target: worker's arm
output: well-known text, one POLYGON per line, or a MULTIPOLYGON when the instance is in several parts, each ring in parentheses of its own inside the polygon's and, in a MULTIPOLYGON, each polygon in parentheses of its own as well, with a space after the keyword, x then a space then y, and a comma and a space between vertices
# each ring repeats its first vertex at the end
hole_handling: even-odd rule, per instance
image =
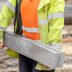
POLYGON ((50 7, 48 11, 48 18, 49 24, 48 22, 49 26, 49 30, 48 39, 49 43, 56 44, 63 42, 62 41, 62 29, 64 26, 64 11, 65 1, 63 0, 50 0, 52 1, 50 5, 50 7))
MULTIPOLYGON (((16 0, 8 0, 4 6, 3 7, 0 13, 0 26, 6 28, 10 23, 15 14, 15 10, 16 0)), ((3 32, 4 31, 0 30, 0 40, 3 40, 3 32)))
MULTIPOLYGON (((15 12, 16 0, 8 0, 4 6, 3 7, 0 13, 0 26, 6 28, 10 23, 15 14, 15 12)), ((3 45, 3 32, 0 28, 0 49, 3 45)))
MULTIPOLYGON (((62 32, 62 29, 64 25, 64 5, 65 5, 65 1, 64 0, 51 0, 51 3, 49 4, 49 6, 47 7, 48 8, 48 16, 45 15, 45 14, 43 14, 44 12, 46 12, 47 10, 46 11, 44 10, 42 14, 42 17, 40 18, 42 20, 43 19, 43 21, 41 21, 42 24, 39 24, 39 27, 40 27, 40 34, 41 36, 40 37, 41 37, 41 40, 43 43, 45 43, 45 44, 58 44, 58 43, 61 43, 61 40, 62 40, 62 33, 61 33, 62 32), (48 17, 48 21, 45 18, 48 17), (45 15, 44 17, 43 15, 45 15), (49 8, 48 7, 49 7, 49 8), (45 22, 45 23, 44 22, 45 22), (44 23, 44 24, 43 24, 44 23)), ((40 64, 39 63, 37 64, 36 69, 44 69, 44 70, 47 70, 51 68, 49 68, 41 64, 40 64)), ((58 47, 58 45, 57 46, 58 47)), ((60 46, 60 45, 59 46, 60 46)), ((53 47, 54 48, 54 47, 53 47)))

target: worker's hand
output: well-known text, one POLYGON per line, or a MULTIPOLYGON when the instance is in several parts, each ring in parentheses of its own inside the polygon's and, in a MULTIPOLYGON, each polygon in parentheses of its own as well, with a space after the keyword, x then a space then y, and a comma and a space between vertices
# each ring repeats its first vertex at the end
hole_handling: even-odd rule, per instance
POLYGON ((3 48, 4 44, 3 46, 3 41, 0 41, 0 48, 3 48))
POLYGON ((64 42, 72 42, 72 37, 66 37, 68 38, 64 38, 63 41, 64 42))

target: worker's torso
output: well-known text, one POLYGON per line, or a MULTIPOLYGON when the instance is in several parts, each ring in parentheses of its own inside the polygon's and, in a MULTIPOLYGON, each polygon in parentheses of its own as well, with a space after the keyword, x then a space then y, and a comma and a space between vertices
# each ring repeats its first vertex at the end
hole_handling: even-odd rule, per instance
MULTIPOLYGON (((53 16, 53 14, 58 12, 58 11, 62 12, 65 10, 63 8, 64 4, 64 0, 40 0, 40 3, 38 9, 38 17, 38 21, 37 26, 34 27, 37 27, 39 23, 40 38, 43 43, 48 44, 48 40, 49 40, 53 39, 51 40, 55 41, 55 43, 59 42, 57 41, 60 37, 61 35, 59 33, 60 30, 61 32, 60 28, 61 30, 63 23, 63 19, 62 21, 63 17, 61 20, 60 16, 58 19, 56 17, 55 22, 53 18, 52 20, 51 18, 54 17, 55 17, 55 15, 53 16), (51 17, 50 17, 51 20, 48 19, 48 15, 51 14, 52 14, 51 17), (48 29, 50 31, 48 34, 48 29), (56 21, 57 19, 59 21, 56 21), (61 22, 60 24, 58 23, 61 22), (51 27, 48 27, 49 26, 51 27), (61 28, 60 27, 61 25, 61 28), (58 30, 59 29, 59 32, 58 30)), ((7 12, 9 16, 5 15, 7 16, 8 19, 8 17, 10 18, 10 16, 12 13, 10 13, 12 11, 14 15, 15 11, 13 10, 16 8, 14 8, 16 4, 16 1, 18 0, 8 0, 9 2, 8 1, 9 5, 7 3, 8 7, 8 10, 5 6, 3 9, 3 14, 5 12, 6 13, 7 12), (9 9, 9 12, 8 11, 9 9)), ((41 67, 41 65, 37 65, 36 69, 41 70, 48 70, 48 68, 46 69, 45 67, 41 67)), ((7 52, 9 52, 8 55, 9 53, 12 57, 14 54, 14 57, 17 57, 16 53, 9 51, 7 52)), ((8 20, 6 19, 5 19, 6 21, 3 20, 4 21, 3 25, 5 23, 6 25, 7 23, 6 24, 7 21, 8 20)), ((23 5, 23 3, 25 4, 27 3, 24 3, 28 0, 25 0, 26 1, 24 2, 24 0, 21 1, 23 1, 22 3, 23 5)), ((30 17, 30 13, 28 17, 29 19, 30 17)), ((36 36, 35 34, 31 37, 36 36)), ((20 15, 22 15, 25 13, 23 12, 21 13, 24 13, 20 15)), ((39 1, 37 0, 32 0, 35 1, 39 1)), ((37 17, 35 17, 35 14, 34 17, 34 18, 37 18, 37 17)), ((23 20, 22 18, 22 22, 26 19, 23 20)), ((31 35, 34 33, 30 34, 32 33, 29 34, 31 35)), ((21 17, 24 18, 24 17, 25 16, 21 17)), ((29 26, 25 27, 28 28, 28 27, 29 26)), ((34 8, 33 4, 32 5, 34 8)), ((12 15, 11 18, 13 17, 12 15)), ((22 7, 21 9, 23 9, 22 7)), ((10 19, 8 21, 9 22, 10 19)), ((36 20, 37 20, 37 19, 34 19, 36 20)), ((33 19, 32 21, 34 21, 33 19)), ((18 24, 20 24, 19 22, 18 24)), ((24 23, 23 24, 24 26, 24 23)), ((24 33, 25 35, 25 32, 24 33)))
POLYGON ((22 23, 22 27, 23 33, 26 37, 36 40, 40 39, 39 38, 38 25, 38 13, 37 12, 39 11, 37 11, 39 4, 40 0, 23 0, 21 4, 21 11, 22 23))

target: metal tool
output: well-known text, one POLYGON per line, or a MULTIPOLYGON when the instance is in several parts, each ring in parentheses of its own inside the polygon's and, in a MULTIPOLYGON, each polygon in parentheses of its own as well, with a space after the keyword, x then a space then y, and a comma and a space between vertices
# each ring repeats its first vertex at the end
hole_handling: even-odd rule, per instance
POLYGON ((55 49, 51 48, 50 48, 44 44, 41 43, 41 44, 34 41, 25 37, 22 37, 9 31, 8 31, 5 29, 1 27, 0 27, 4 32, 4 42, 5 46, 6 46, 11 49, 23 55, 36 61, 42 64, 51 68, 52 69, 54 69, 58 67, 62 67, 62 66, 64 62, 64 53, 61 52, 55 49))

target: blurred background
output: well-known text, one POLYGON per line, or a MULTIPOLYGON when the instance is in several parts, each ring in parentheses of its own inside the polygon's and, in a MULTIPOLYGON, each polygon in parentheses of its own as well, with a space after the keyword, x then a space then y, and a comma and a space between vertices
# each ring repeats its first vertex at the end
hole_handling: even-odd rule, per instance
MULTIPOLYGON (((64 0, 66 1, 65 12, 65 25, 62 32, 63 36, 63 40, 64 40, 62 47, 62 51, 65 52, 66 57, 65 58, 65 62, 63 67, 61 68, 56 69, 56 72, 72 72, 72 0, 64 0)), ((0 72, 19 72, 18 68, 19 70, 18 64, 18 60, 10 57, 11 56, 6 55, 5 51, 6 51, 7 48, 2 48, 4 49, 0 49, 0 72)), ((0 11, 3 5, 4 5, 7 0, 0 0, 0 11)))

